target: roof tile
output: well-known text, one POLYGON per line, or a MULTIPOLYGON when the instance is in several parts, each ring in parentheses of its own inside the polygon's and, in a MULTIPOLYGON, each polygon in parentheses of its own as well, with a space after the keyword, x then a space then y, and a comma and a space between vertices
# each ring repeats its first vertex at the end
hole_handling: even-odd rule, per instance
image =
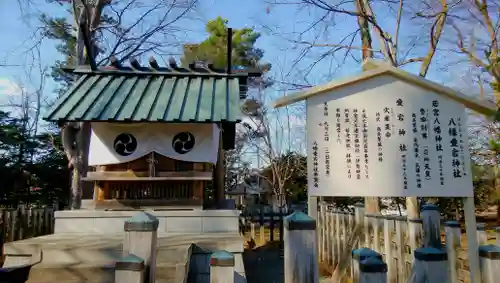
POLYGON ((138 122, 142 121, 179 122, 239 122, 241 117, 240 102, 240 82, 237 77, 183 76, 177 76, 158 74, 105 73, 105 72, 83 74, 69 91, 62 96, 47 113, 44 119, 51 121, 125 121, 138 122))

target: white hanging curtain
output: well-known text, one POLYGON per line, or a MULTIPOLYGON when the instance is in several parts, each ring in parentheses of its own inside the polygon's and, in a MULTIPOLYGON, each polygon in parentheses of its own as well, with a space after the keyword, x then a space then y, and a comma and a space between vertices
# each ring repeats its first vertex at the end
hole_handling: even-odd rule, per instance
POLYGON ((190 162, 209 162, 215 164, 217 160, 217 155, 219 143, 219 135, 220 131, 216 124, 208 123, 199 124, 191 123, 182 124, 180 123, 141 123, 125 124, 101 122, 91 123, 92 130, 89 155, 89 166, 116 164, 128 162, 144 156, 154 151, 154 152, 173 159, 190 162))

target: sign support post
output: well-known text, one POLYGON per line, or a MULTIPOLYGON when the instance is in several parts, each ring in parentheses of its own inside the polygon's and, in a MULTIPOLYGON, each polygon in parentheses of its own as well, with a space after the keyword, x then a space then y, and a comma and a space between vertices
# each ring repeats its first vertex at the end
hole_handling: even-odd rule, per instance
POLYGON ((478 242, 476 230, 477 229, 475 212, 474 197, 467 197, 463 198, 464 206, 464 213, 466 230, 467 248, 469 264, 470 276, 470 283, 480 283, 481 279, 479 259, 478 248, 478 242))
POLYGON ((317 221, 318 219, 318 197, 314 196, 308 195, 308 208, 307 206, 308 215, 317 221))

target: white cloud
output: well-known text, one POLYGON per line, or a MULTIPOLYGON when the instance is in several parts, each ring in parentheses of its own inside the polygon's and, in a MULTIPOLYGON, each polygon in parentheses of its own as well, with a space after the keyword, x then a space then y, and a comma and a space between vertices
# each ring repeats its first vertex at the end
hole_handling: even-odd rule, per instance
POLYGON ((4 95, 11 96, 16 96, 22 94, 23 90, 23 88, 17 84, 6 78, 0 78, 0 96, 6 96, 4 95))

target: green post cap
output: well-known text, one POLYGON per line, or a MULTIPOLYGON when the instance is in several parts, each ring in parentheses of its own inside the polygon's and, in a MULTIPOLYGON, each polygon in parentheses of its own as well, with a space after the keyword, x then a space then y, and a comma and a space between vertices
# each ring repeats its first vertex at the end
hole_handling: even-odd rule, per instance
POLYGON ((419 248, 414 251, 414 256, 416 260, 429 262, 432 261, 446 261, 448 258, 447 252, 441 249, 432 247, 422 247, 424 248, 419 248))
POLYGON ((141 212, 126 220, 124 224, 124 230, 127 231, 156 231, 158 228, 159 224, 159 220, 154 216, 148 213, 144 212, 141 212))
POLYGON ((434 204, 429 203, 424 205, 423 205, 421 209, 421 212, 426 211, 439 211, 439 207, 438 206, 434 204))
POLYGON ((316 228, 316 220, 303 212, 299 211, 295 211, 295 212, 288 216, 284 218, 284 220, 285 228, 289 230, 315 230, 316 228))
POLYGON ((477 226, 477 230, 480 231, 485 231, 486 227, 486 224, 484 223, 477 223, 476 226, 477 226))
POLYGON ((221 266, 234 267, 235 263, 234 256, 233 254, 224 250, 220 250, 222 251, 217 251, 211 254, 210 261, 210 265, 213 266, 221 266))
POLYGON ((360 261, 362 261, 370 257, 375 257, 381 259, 382 259, 382 255, 377 252, 369 248, 363 247, 364 248, 357 249, 352 251, 352 257, 357 260, 360 261))
POLYGON ((500 247, 493 245, 489 244, 491 245, 484 245, 479 247, 479 255, 480 257, 489 259, 494 260, 500 260, 500 247))
POLYGON ((376 257, 369 257, 360 261, 359 266, 360 272, 365 273, 387 273, 387 264, 383 262, 380 258, 376 257))
POLYGON ((115 270, 140 271, 144 270, 145 266, 144 261, 143 259, 133 254, 130 254, 118 260, 115 265, 115 270))

